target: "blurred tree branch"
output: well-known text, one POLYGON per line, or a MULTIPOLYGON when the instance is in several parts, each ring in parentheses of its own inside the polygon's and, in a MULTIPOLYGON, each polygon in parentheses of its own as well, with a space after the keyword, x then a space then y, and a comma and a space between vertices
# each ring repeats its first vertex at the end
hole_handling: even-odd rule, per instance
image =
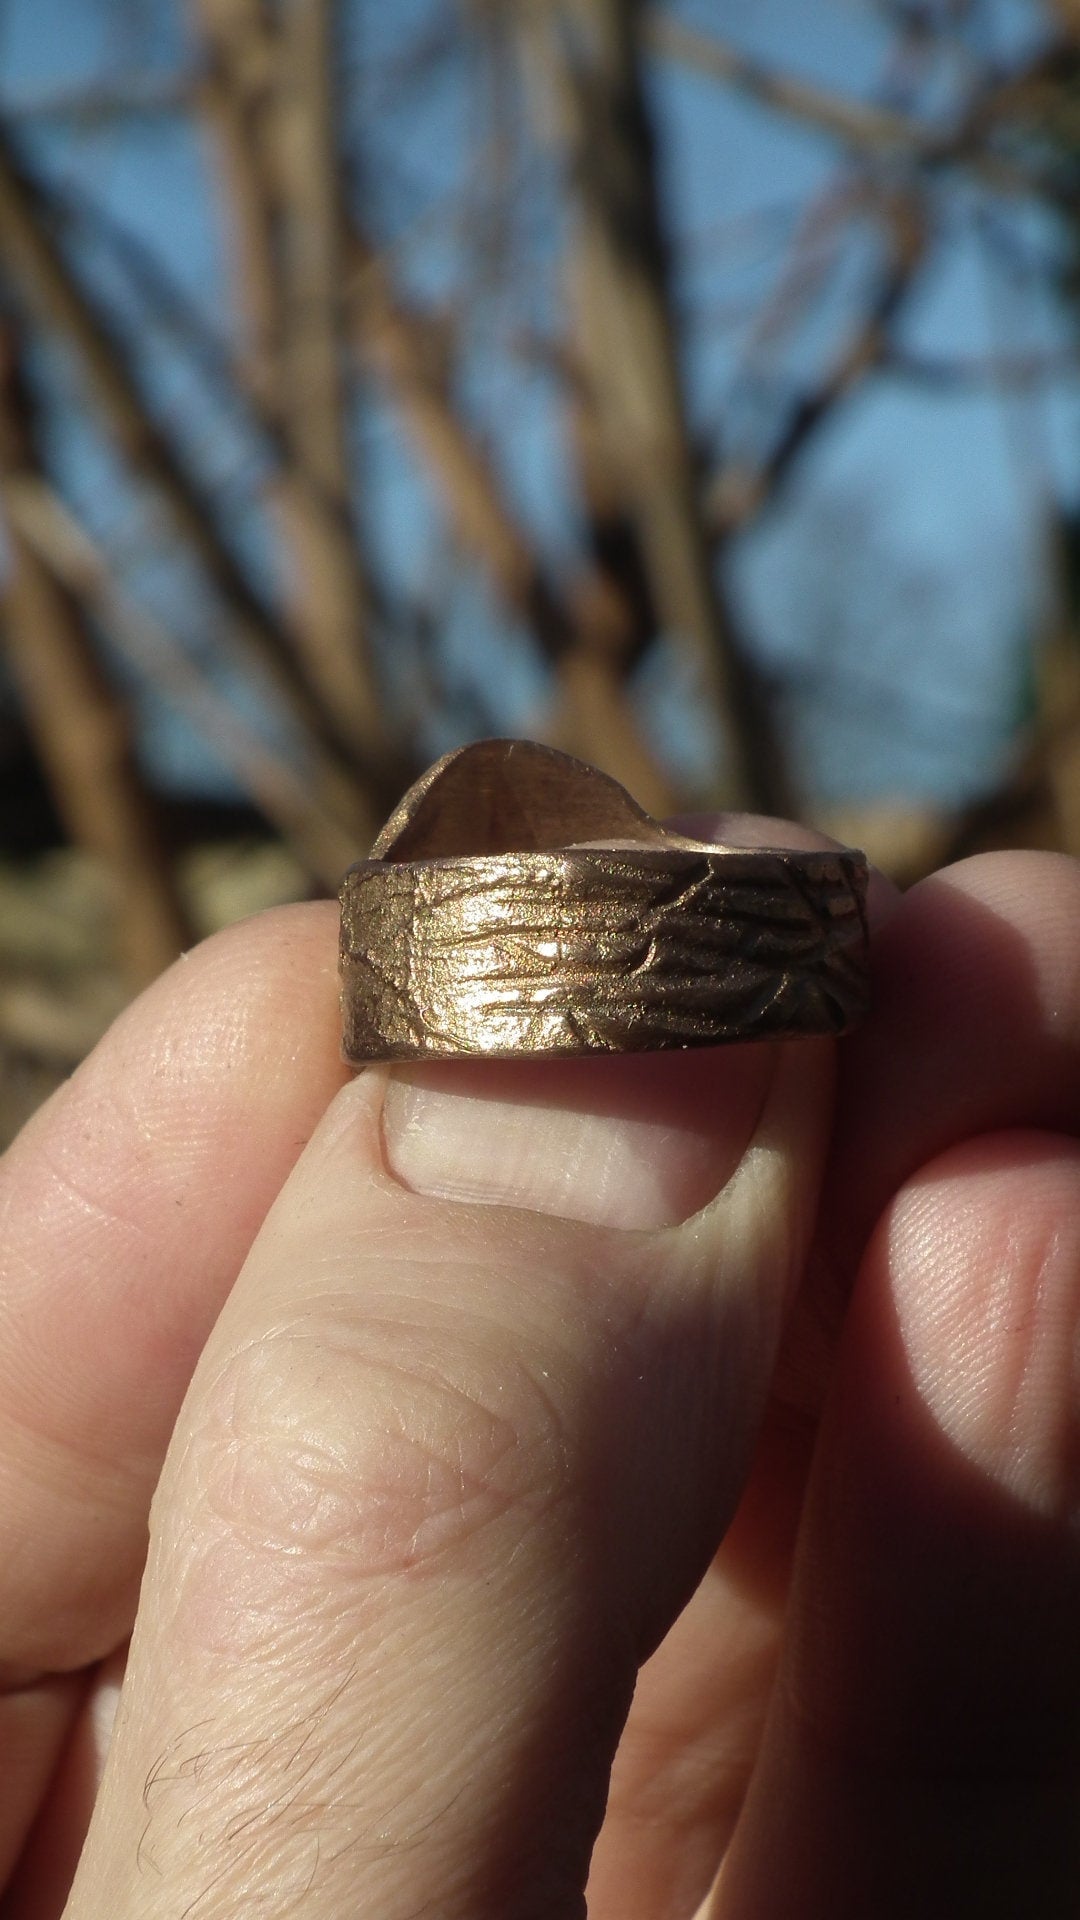
POLYGON ((53 792, 74 842, 102 861, 116 895, 120 958, 132 984, 139 987, 167 966, 193 938, 160 837, 156 806, 139 770, 129 710, 117 689, 109 682, 77 601, 24 534, 15 505, 20 486, 41 484, 32 399, 20 366, 21 344, 10 321, 0 331, 0 505, 6 525, 8 552, 0 593, 0 639, 53 792))
POLYGON ((1032 130, 1058 111, 1074 80, 1077 57, 1074 0, 1058 0, 1065 30, 1057 40, 1039 46, 1016 70, 1002 75, 995 64, 987 65, 958 112, 942 126, 875 104, 841 97, 760 63, 715 35, 692 28, 655 7, 649 14, 649 38, 656 51, 743 93, 765 107, 834 138, 869 165, 906 166, 910 173, 964 170, 990 188, 1008 195, 1025 195, 1034 190, 1054 199, 1057 189, 1038 152, 1001 137, 1032 130))
POLYGON ((106 556, 43 477, 13 475, 3 500, 9 525, 87 619, 92 619, 138 676, 150 679, 162 695, 193 722, 207 742, 216 748, 241 785, 292 846, 307 871, 328 890, 335 890, 344 867, 357 855, 355 840, 337 817, 323 808, 305 776, 279 753, 274 754, 225 701, 183 647, 163 626, 121 590, 106 556))
POLYGON ((95 128, 120 122, 130 123, 144 117, 157 124, 162 114, 186 113, 191 105, 192 81, 184 75, 133 72, 90 83, 51 88, 35 94, 24 91, 22 97, 11 100, 5 105, 5 117, 9 126, 67 125, 81 128, 95 128))
POLYGON ((884 199, 881 209, 887 249, 876 292, 830 370, 788 410, 787 420, 770 453, 757 468, 749 472, 734 464, 721 468, 708 487, 709 512, 717 529, 730 532, 747 522, 777 496, 817 432, 839 404, 854 392, 872 371, 889 362, 893 352, 893 329, 925 254, 928 235, 921 198, 899 190, 884 199))
MULTIPOLYGON (((274 28, 261 0, 199 0, 211 60, 207 100, 225 148, 238 242, 239 299, 251 338, 251 381, 271 419, 280 418, 296 458, 285 462, 285 484, 279 488, 310 601, 298 619, 301 633, 321 624, 329 634, 323 657, 341 659, 348 651, 333 622, 369 597, 359 580, 354 547, 341 539, 349 497, 343 434, 348 415, 339 351, 341 249, 350 267, 347 309, 362 345, 361 364, 376 370, 392 394, 462 549, 481 562, 499 598, 532 636, 561 686, 571 736, 565 743, 604 763, 660 812, 675 800, 628 707, 618 666, 619 616, 587 572, 566 590, 555 583, 507 502, 504 488, 451 401, 446 381, 432 354, 428 316, 410 312, 394 294, 387 263, 363 236, 355 215, 345 228, 332 127, 328 73, 332 10, 322 1, 289 15, 298 45, 274 28), (302 503, 295 494, 307 466, 314 482, 302 503), (309 404, 312 393, 324 396, 321 408, 309 404)), ((367 706, 377 725, 377 702, 367 706)))
POLYGON ((605 490, 621 493, 636 528, 660 627, 684 647, 724 742, 723 798, 727 804, 765 811, 790 810, 790 784, 767 690, 735 631, 703 512, 700 478, 687 423, 672 311, 667 250, 656 185, 654 144, 642 83, 643 8, 637 0, 525 0, 529 52, 545 75, 574 212, 569 269, 589 403, 595 414, 593 446, 607 468, 605 490))
POLYGON ((259 0, 197 0, 206 70, 198 94, 221 159, 232 243, 235 306, 240 319, 245 381, 279 436, 281 453, 271 480, 272 497, 288 556, 286 587, 295 646, 309 679, 384 799, 402 782, 402 758, 393 742, 375 669, 371 640, 377 600, 361 561, 352 508, 352 397, 346 381, 344 221, 333 72, 336 64, 337 8, 333 0, 308 0, 277 13, 259 0))
POLYGON ((351 223, 352 304, 358 349, 391 393, 463 552, 478 561, 502 605, 526 628, 554 673, 560 692, 561 719, 555 729, 561 745, 605 766, 656 813, 673 811, 675 792, 642 737, 625 696, 627 634, 635 613, 610 592, 600 572, 585 559, 565 587, 553 578, 528 531, 513 512, 493 464, 452 403, 440 360, 432 353, 426 316, 410 308, 393 289, 386 261, 365 236, 355 215, 351 223))
POLYGON ((905 379, 928 387, 946 390, 965 390, 996 386, 1026 388, 1074 377, 1080 372, 1080 347, 970 356, 936 356, 923 352, 915 352, 892 344, 881 358, 878 364, 905 379))
POLYGON ((934 151, 934 135, 918 120, 888 108, 841 97, 797 78, 777 72, 711 33, 693 27, 655 5, 651 7, 644 27, 649 46, 663 57, 680 62, 778 112, 805 123, 864 153, 917 155, 934 151))
POLYGON ((260 677, 292 716, 311 762, 314 785, 327 807, 361 839, 377 814, 370 797, 374 784, 365 769, 356 775, 349 769, 338 726, 296 658, 289 635, 224 541, 216 512, 173 443, 154 422, 108 319, 71 271, 52 236, 54 224, 48 191, 22 168, 7 134, 0 124, 0 249, 24 303, 72 352, 105 424, 133 467, 164 504, 178 533, 196 558, 230 617, 229 646, 246 654, 260 677))

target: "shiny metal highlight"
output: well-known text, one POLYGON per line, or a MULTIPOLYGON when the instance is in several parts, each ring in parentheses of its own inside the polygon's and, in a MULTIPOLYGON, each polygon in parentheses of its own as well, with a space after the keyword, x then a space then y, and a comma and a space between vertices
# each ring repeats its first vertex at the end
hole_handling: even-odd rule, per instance
POLYGON ((861 853, 714 847, 663 829, 610 778, 574 759, 530 742, 484 741, 445 757, 413 786, 375 843, 371 857, 350 868, 341 887, 341 967, 345 1057, 350 1061, 630 1052, 846 1032, 868 1005, 866 859, 861 853))

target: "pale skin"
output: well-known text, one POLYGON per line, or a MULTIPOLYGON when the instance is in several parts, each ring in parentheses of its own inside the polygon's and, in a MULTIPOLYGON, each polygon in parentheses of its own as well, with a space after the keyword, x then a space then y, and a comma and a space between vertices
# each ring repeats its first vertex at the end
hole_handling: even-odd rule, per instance
MULTIPOLYGON (((572 1920, 654 1920, 876 1920, 1070 1914, 1080 1899, 1080 867, 1060 856, 1005 853, 965 861, 898 898, 878 883, 874 1013, 852 1038, 633 1061, 348 1076, 338 1053, 335 908, 322 903, 265 914, 204 944, 148 991, 18 1139, 0 1171, 0 1920, 238 1920, 263 1913, 323 1920, 572 1920)), ((744 843, 817 844, 776 822, 723 822, 744 843)))

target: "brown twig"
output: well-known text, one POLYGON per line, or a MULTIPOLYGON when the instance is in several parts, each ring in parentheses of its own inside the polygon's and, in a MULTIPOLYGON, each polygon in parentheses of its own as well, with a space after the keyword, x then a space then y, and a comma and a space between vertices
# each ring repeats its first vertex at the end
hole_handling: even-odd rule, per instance
POLYGON ((717 532, 726 534, 744 525, 780 492, 821 426, 841 402, 850 396, 868 375, 887 361, 892 351, 892 333, 899 312, 924 257, 927 239, 920 198, 899 192, 885 203, 887 257, 875 297, 835 363, 818 385, 807 391, 789 414, 785 428, 762 464, 750 470, 734 465, 720 470, 708 488, 709 515, 717 532))
POLYGON ((683 649, 723 740, 723 801, 770 812, 790 809, 791 797, 769 697, 733 624, 702 509, 700 482, 686 414, 671 298, 667 243, 657 192, 653 135, 643 88, 643 10, 637 0, 563 0, 527 11, 528 56, 544 78, 574 212, 569 265, 579 342, 608 469, 633 516, 660 625, 683 649))
POLYGON ((336 8, 332 0, 308 0, 277 15, 260 0, 198 0, 206 67, 198 96, 220 159, 233 238, 234 304, 240 320, 242 379, 279 443, 268 492, 284 545, 292 631, 308 677, 387 799, 402 773, 374 668, 372 636, 376 597, 361 561, 353 518, 348 439, 353 396, 346 381, 343 207, 336 145, 335 56, 336 8))
MULTIPOLYGON (((911 169, 932 172, 962 166, 993 189, 1009 195, 1026 194, 1037 184, 1037 177, 1023 161, 994 149, 994 137, 1003 126, 1029 119, 1041 93, 1069 74, 1076 57, 1075 29, 1003 78, 995 70, 988 74, 947 126, 938 127, 885 106, 845 98, 767 66, 712 34, 688 26, 655 7, 648 17, 648 37, 654 50, 735 88, 763 106, 824 133, 868 159, 905 162, 911 169)), ((1072 0, 1059 0, 1062 9, 1072 5, 1072 0)))
POLYGON ((658 7, 651 8, 645 24, 645 35, 650 49, 732 87, 768 107, 800 121, 860 151, 887 154, 919 155, 933 152, 938 138, 923 122, 889 108, 845 98, 790 75, 779 73, 709 32, 695 29, 658 7))
POLYGON ((285 704, 307 744, 316 782, 329 807, 362 839, 376 813, 358 776, 346 768, 346 752, 337 727, 297 659, 290 637, 225 542, 210 502, 176 448, 153 419, 131 371, 130 360, 105 315, 71 271, 53 237, 49 192, 22 168, 9 137, 0 124, 0 248, 25 304, 73 351, 102 419, 136 472, 166 506, 173 524, 200 564, 230 617, 229 644, 247 657, 264 683, 285 704))
POLYGON ((20 487, 41 483, 32 397, 20 367, 20 344, 10 324, 0 340, 0 504, 6 524, 8 553, 0 599, 0 640, 58 810, 73 840, 103 863, 115 894, 120 952, 130 982, 141 986, 168 965, 194 939, 160 835, 155 800, 139 769, 128 706, 105 673, 78 603, 25 534, 16 508, 20 487))
POLYGON ((912 382, 944 391, 999 387, 1010 388, 1038 387, 1060 380, 1075 380, 1080 373, 1080 348, 1069 348, 1006 352, 972 356, 936 356, 893 345, 882 358, 880 366, 912 382))
POLYGON ((393 287, 386 261, 364 236, 354 216, 351 231, 352 311, 359 350, 391 395, 434 486, 458 545, 482 568, 503 606, 525 627, 555 674, 560 699, 559 743, 606 768, 630 788, 653 813, 672 812, 676 795, 644 740, 624 694, 629 613, 613 599, 596 567, 585 559, 565 586, 552 578, 532 540, 507 503, 505 489, 490 460, 451 402, 439 359, 431 353, 426 317, 407 306, 393 287))
POLYGON ((279 827, 309 872, 327 888, 334 889, 345 866, 357 855, 354 835, 320 803, 303 771, 272 752, 220 695, 181 644, 172 637, 162 623, 132 601, 117 584, 107 558, 50 485, 41 477, 21 477, 6 489, 5 508, 10 526, 77 604, 98 623, 119 655, 191 720, 207 743, 215 748, 267 818, 279 827))

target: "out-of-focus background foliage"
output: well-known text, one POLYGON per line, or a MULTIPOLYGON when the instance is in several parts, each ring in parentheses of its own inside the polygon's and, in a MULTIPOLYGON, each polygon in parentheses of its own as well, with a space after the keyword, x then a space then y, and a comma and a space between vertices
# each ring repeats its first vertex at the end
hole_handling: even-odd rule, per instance
POLYGON ((446 748, 480 734, 530 733, 600 763, 653 809, 740 808, 797 815, 862 845, 902 881, 973 848, 1022 843, 1080 849, 1080 4, 1074 0, 255 0, 0 0, 0 1135, 70 1069, 128 995, 201 933, 262 904, 331 889, 413 775, 446 748))

